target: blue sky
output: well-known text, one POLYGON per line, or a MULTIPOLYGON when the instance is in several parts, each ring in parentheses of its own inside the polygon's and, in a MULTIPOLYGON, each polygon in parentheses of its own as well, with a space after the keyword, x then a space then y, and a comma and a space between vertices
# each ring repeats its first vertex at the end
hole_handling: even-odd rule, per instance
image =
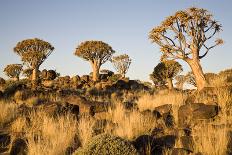
MULTIPOLYGON (((214 0, 113 0, 35 0, 0 0, 0 76, 5 78, 3 71, 4 67, 8 64, 17 63, 21 63, 20 59, 12 50, 18 42, 25 39, 34 38, 39 38, 49 42, 55 47, 55 50, 41 66, 40 69, 55 69, 63 75, 79 75, 88 74, 91 70, 90 64, 82 59, 73 55, 75 48, 82 42, 88 40, 101 40, 111 45, 116 52, 116 55, 127 53, 132 59, 132 63, 127 75, 132 79, 149 80, 148 75, 152 72, 154 67, 159 63, 160 58, 160 54, 158 46, 152 44, 148 38, 149 31, 154 27, 159 25, 161 21, 178 10, 184 9, 192 6, 204 8, 208 10, 213 14, 215 19, 221 23, 223 27, 223 31, 215 36, 221 38, 225 41, 224 45, 214 48, 201 62, 205 72, 216 72, 228 68, 232 68, 232 42, 231 38, 232 32, 231 25, 232 27, 232 1, 228 0, 212 1, 214 0)), ((109 62, 102 65, 102 69, 109 69, 115 71, 109 62)), ((184 61, 179 61, 184 67, 184 72, 188 72, 189 68, 184 61)))

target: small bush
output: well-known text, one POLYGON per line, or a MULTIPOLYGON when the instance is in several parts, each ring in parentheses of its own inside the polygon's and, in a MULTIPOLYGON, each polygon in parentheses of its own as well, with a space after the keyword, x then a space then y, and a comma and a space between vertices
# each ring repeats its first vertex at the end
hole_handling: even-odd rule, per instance
POLYGON ((96 136, 95 136, 87 146, 83 148, 77 150, 74 154, 75 155, 115 155, 134 155, 138 154, 134 146, 127 141, 119 137, 113 136, 106 134, 101 134, 96 136))

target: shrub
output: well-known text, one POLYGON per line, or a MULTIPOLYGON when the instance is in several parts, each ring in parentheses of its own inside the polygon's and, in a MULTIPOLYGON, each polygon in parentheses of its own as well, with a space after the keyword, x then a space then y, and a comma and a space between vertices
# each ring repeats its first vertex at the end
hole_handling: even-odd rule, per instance
POLYGON ((85 148, 79 149, 73 154, 76 155, 94 155, 98 154, 111 155, 133 155, 137 154, 137 152, 133 145, 131 144, 127 141, 119 137, 113 136, 106 134, 101 134, 96 136, 92 139, 92 140, 85 148))

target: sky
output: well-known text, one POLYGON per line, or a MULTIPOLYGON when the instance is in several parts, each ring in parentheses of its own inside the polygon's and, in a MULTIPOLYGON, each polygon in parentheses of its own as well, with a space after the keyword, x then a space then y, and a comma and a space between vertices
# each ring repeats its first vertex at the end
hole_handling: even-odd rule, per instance
MULTIPOLYGON (((100 40, 106 42, 116 51, 115 55, 127 54, 131 57, 132 61, 131 65, 127 74, 131 79, 149 80, 149 75, 160 60, 161 53, 158 46, 153 43, 148 39, 148 35, 151 30, 158 25, 167 17, 179 10, 185 9, 193 6, 207 9, 222 26, 223 31, 215 36, 223 39, 225 43, 221 46, 214 48, 201 62, 204 72, 218 72, 225 69, 232 68, 232 19, 232 1, 230 0, 0 0, 0 77, 6 78, 3 72, 5 66, 9 64, 18 63, 22 63, 19 56, 14 53, 13 49, 18 42, 26 39, 37 38, 47 41, 55 47, 54 51, 40 67, 40 70, 45 69, 54 69, 63 76, 68 75, 80 75, 89 74, 91 71, 90 63, 78 57, 73 54, 76 48, 81 42, 89 40, 100 40)), ((101 66, 101 69, 108 69, 116 72, 109 61, 101 66)), ((184 73, 190 70, 187 64, 182 61, 178 61, 183 65, 184 73)))

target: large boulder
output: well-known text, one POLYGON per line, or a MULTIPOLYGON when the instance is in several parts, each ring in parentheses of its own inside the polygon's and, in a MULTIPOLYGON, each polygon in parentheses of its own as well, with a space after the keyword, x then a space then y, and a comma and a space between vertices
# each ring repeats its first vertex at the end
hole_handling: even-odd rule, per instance
POLYGON ((219 111, 219 107, 215 105, 208 105, 201 103, 194 103, 190 104, 183 105, 179 108, 178 113, 178 120, 179 126, 186 127, 187 127, 192 123, 196 122, 198 120, 202 120, 214 118, 218 113, 219 111))
POLYGON ((66 101, 70 103, 71 104, 80 106, 79 107, 80 114, 81 113, 87 113, 93 115, 94 115, 94 110, 93 112, 94 107, 92 106, 90 102, 88 102, 85 98, 78 96, 70 95, 72 96, 68 96, 64 98, 64 101, 66 101))

